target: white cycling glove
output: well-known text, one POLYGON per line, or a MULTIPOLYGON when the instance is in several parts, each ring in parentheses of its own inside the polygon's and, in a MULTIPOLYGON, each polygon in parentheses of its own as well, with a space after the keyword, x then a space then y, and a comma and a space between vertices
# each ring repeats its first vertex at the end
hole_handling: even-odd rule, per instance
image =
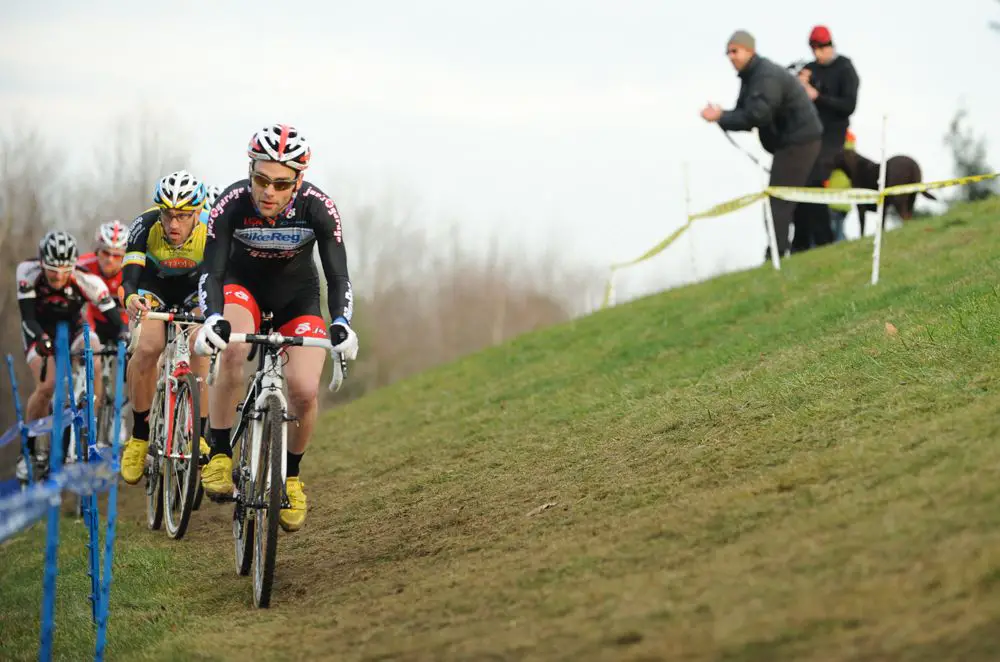
POLYGON ((213 314, 206 319, 197 335, 194 348, 196 353, 203 356, 208 356, 227 347, 231 331, 231 323, 218 314, 213 314))
POLYGON ((330 325, 329 334, 333 347, 333 351, 340 353, 350 360, 355 360, 359 349, 358 339, 356 334, 344 318, 339 317, 330 325))

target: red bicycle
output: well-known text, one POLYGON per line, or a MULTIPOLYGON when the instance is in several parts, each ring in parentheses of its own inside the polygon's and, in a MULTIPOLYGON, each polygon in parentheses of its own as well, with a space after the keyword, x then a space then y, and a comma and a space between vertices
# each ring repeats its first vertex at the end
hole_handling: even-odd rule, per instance
MULTIPOLYGON (((149 415, 150 437, 146 460, 146 498, 147 524, 151 530, 158 530, 165 520, 168 537, 181 539, 188 526, 191 514, 201 500, 200 471, 200 397, 199 380, 191 370, 189 342, 195 326, 204 323, 204 317, 173 308, 165 312, 150 312, 143 314, 142 319, 166 322, 166 344, 161 358, 157 385, 149 415)), ((133 342, 137 342, 141 327, 141 321, 133 334, 133 342)))

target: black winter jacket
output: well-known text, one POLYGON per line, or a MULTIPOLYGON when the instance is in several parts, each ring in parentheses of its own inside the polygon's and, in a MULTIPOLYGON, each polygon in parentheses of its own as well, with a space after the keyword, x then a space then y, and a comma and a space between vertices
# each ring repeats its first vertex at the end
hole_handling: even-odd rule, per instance
POLYGON ((849 119, 856 107, 859 84, 859 77, 850 59, 844 56, 838 55, 827 65, 820 65, 816 60, 803 67, 811 72, 810 83, 818 91, 819 95, 814 102, 823 126, 824 137, 843 142, 849 123, 849 119))
POLYGON ((742 83, 736 106, 733 110, 723 112, 718 124, 726 131, 748 131, 757 127, 762 147, 771 154, 788 145, 807 143, 820 138, 822 134, 822 126, 816 109, 798 79, 783 67, 761 56, 754 55, 743 70, 739 73, 742 83))

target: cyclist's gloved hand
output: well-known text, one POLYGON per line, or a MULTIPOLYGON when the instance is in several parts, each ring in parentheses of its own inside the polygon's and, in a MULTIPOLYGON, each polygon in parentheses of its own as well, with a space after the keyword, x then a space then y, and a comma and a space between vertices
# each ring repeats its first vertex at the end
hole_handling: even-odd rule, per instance
POLYGON ((218 314, 213 314, 208 317, 203 324, 197 336, 195 344, 195 352, 201 355, 209 355, 226 348, 231 334, 231 323, 218 314))
POLYGON ((35 348, 36 354, 41 357, 49 357, 54 355, 54 346, 51 338, 47 335, 43 335, 36 343, 35 348))
POLYGON ((358 340, 357 336, 350 326, 346 319, 342 317, 338 317, 329 327, 329 334, 330 340, 333 345, 333 350, 342 354, 350 360, 355 360, 358 352, 358 340))

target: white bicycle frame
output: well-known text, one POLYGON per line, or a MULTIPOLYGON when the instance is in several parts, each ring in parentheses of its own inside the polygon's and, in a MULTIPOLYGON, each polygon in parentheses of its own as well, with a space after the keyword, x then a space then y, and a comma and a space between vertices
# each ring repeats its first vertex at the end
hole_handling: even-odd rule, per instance
MULTIPOLYGON (((74 412, 86 398, 86 368, 81 361, 72 360, 72 385, 71 394, 74 412)), ((67 463, 76 463, 79 459, 77 452, 77 448, 78 442, 76 432, 76 426, 70 423, 70 441, 66 456, 63 460, 67 463)), ((95 435, 92 433, 88 435, 88 439, 94 440, 95 435)), ((89 453, 89 449, 84 449, 84 453, 89 453)))
MULTIPOLYGON (((163 392, 165 400, 162 404, 165 430, 172 431, 174 422, 168 418, 174 415, 168 395, 176 390, 177 378, 174 374, 178 366, 184 365, 190 369, 190 361, 189 332, 185 327, 200 324, 195 322, 175 321, 173 313, 146 312, 136 324, 129 347, 130 352, 134 349, 141 334, 141 319, 147 319, 153 321, 159 321, 180 326, 183 330, 176 333, 172 342, 166 342, 162 355, 163 365, 161 369, 167 381, 163 392)), ((163 457, 168 457, 172 459, 186 459, 183 453, 179 453, 175 450, 168 455, 165 448, 157 448, 159 454, 163 457)), ((193 397, 200 397, 196 392, 193 397)))
MULTIPOLYGON (((263 360, 263 367, 260 371, 259 392, 253 403, 254 411, 259 413, 265 405, 268 396, 273 395, 278 398, 281 409, 281 480, 283 486, 287 478, 287 400, 284 393, 284 380, 282 363, 279 358, 281 354, 265 350, 263 360)), ((343 380, 343 373, 339 357, 328 339, 305 337, 287 336, 277 333, 271 333, 266 336, 268 345, 280 346, 289 339, 301 340, 301 345, 296 344, 288 346, 321 347, 330 351, 333 359, 333 377, 329 386, 330 390, 338 389, 343 380)), ((253 416, 251 420, 250 436, 251 442, 250 483, 255 484, 259 468, 259 457, 263 433, 263 416, 253 416)), ((213 385, 217 377, 219 366, 218 359, 219 354, 214 353, 208 381, 209 385, 213 385)), ((247 343, 247 337, 260 334, 232 333, 228 343, 247 343)), ((267 481, 266 486, 270 488, 269 477, 265 477, 267 481)), ((263 345, 257 351, 264 351, 263 345)))

